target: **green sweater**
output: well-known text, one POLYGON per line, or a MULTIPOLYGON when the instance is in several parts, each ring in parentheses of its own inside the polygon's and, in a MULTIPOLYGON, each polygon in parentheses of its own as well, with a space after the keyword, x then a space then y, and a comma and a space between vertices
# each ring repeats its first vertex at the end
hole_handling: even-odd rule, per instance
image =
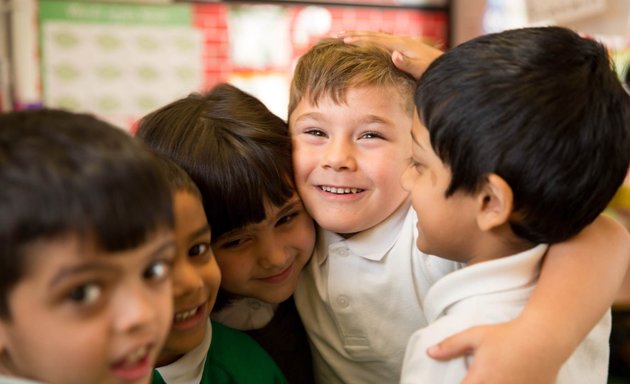
MULTIPOLYGON (((286 384, 287 380, 270 356, 251 337, 240 331, 225 326, 212 321, 212 342, 204 365, 204 369, 200 384, 286 384)), ((166 384, 156 369, 153 371, 152 384, 166 384)))

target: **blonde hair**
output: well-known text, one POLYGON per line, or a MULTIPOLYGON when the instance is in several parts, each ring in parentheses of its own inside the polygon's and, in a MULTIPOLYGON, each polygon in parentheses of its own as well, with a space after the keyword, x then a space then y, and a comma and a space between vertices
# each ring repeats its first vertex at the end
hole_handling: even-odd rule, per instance
POLYGON ((411 113, 414 107, 413 99, 416 83, 413 77, 397 69, 393 64, 389 51, 373 45, 355 45, 345 44, 342 39, 332 38, 323 38, 298 60, 291 83, 288 113, 289 117, 303 97, 308 97, 309 102, 315 106, 322 97, 329 97, 336 103, 345 102, 345 96, 348 89, 365 86, 392 87, 397 90, 405 104, 405 110, 411 113))

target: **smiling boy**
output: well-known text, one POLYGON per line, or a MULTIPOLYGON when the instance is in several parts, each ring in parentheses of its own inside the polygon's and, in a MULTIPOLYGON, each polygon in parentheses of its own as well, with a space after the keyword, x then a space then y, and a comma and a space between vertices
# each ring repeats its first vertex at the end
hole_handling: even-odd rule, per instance
POLYGON ((425 322, 421 311, 422 293, 429 287, 431 280, 453 270, 455 265, 437 260, 428 277, 419 278, 419 258, 412 257, 414 212, 409 209, 408 193, 400 186, 400 179, 406 168, 411 154, 410 128, 412 123, 414 79, 394 68, 387 51, 347 45, 337 39, 324 39, 302 57, 294 73, 289 110, 289 124, 293 147, 296 185, 307 210, 321 227, 314 255, 299 284, 296 293, 296 302, 313 347, 316 381, 324 383, 351 382, 397 382, 406 343, 413 330, 425 322))

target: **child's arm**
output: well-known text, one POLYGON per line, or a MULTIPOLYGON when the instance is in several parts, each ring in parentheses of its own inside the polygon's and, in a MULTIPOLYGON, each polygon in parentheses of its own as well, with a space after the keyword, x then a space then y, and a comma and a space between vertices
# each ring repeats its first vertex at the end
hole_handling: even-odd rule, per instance
POLYGON ((422 41, 423 40, 400 35, 394 35, 380 32, 362 31, 346 31, 338 33, 338 37, 343 38, 344 42, 350 44, 363 44, 363 43, 379 45, 388 50, 392 53, 392 60, 397 68, 410 74, 415 78, 418 79, 431 62, 443 53, 442 51, 422 41))
POLYGON ((446 339, 429 351, 433 358, 447 359, 474 352, 474 359, 464 383, 542 383, 553 382, 561 366, 610 307, 627 271, 630 259, 630 236, 623 226, 611 219, 602 216, 575 237, 565 242, 551 246, 544 262, 538 285, 521 315, 513 321, 504 324, 476 327, 446 339))

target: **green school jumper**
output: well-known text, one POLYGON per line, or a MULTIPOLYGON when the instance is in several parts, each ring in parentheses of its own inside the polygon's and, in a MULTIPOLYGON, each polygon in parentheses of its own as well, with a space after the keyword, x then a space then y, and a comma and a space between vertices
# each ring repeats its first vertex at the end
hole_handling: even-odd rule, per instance
MULTIPOLYGON (((205 361, 204 368, 200 384, 287 384, 285 377, 270 356, 251 337, 240 331, 233 329, 212 321, 212 342, 205 361)), ((153 370, 152 384, 167 384, 158 372, 153 370)))

